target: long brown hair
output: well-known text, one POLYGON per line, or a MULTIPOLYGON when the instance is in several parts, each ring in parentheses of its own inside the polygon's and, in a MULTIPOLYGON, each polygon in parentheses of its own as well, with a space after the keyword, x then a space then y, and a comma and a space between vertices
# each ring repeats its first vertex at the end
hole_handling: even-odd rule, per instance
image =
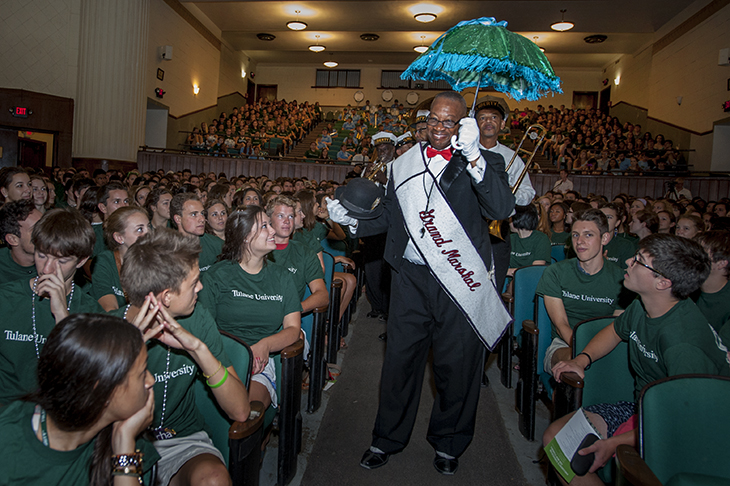
POLYGON ((258 224, 260 215, 266 214, 262 207, 252 205, 243 209, 237 210, 230 214, 226 223, 225 232, 225 241, 218 259, 220 261, 228 260, 237 262, 241 262, 245 253, 247 252, 251 237, 256 236, 261 229, 258 224))

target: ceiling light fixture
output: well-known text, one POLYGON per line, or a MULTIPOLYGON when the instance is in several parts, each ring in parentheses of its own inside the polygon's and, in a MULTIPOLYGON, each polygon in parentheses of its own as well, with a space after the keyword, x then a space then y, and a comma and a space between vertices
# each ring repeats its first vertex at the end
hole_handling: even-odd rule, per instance
POLYGON ((421 36, 421 45, 417 46, 416 46, 412 49, 420 54, 421 54, 427 51, 429 47, 425 45, 425 36, 423 35, 421 36))
POLYGON ((551 29, 560 32, 564 32, 571 29, 576 25, 572 22, 564 20, 566 9, 561 9, 561 22, 556 22, 551 25, 551 29))
POLYGON ((544 54, 545 51, 546 50, 537 43, 539 37, 538 36, 534 36, 533 39, 533 41, 544 54))
POLYGON ((414 19, 417 21, 424 23, 428 23, 434 21, 437 17, 437 15, 433 13, 427 12, 421 12, 414 15, 414 19))
POLYGON ((328 61, 323 63, 324 65, 325 66, 329 68, 333 68, 339 65, 338 64, 338 63, 334 61, 328 61))
POLYGON ((311 45, 307 48, 311 51, 316 52, 321 52, 325 50, 325 46, 319 45, 319 41, 320 37, 319 35, 315 35, 316 40, 316 44, 315 45, 311 45))
POLYGON ((307 24, 299 20, 298 17, 301 12, 300 10, 296 10, 295 13, 297 18, 295 21, 291 21, 286 24, 288 28, 295 31, 299 31, 303 30, 307 28, 307 24))

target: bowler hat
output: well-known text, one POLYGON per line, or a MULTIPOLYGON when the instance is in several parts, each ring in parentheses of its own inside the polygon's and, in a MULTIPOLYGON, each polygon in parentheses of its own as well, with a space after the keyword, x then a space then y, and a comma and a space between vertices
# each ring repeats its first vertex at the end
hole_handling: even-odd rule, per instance
POLYGON ((349 181, 347 185, 338 187, 335 192, 335 196, 348 211, 348 215, 356 219, 374 219, 381 215, 383 209, 381 204, 384 193, 384 189, 374 182, 364 178, 356 178, 349 181))

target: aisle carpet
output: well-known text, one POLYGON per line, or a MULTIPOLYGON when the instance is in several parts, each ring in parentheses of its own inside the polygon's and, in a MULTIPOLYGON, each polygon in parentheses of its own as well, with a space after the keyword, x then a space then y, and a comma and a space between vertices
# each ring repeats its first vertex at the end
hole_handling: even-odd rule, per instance
POLYGON ((376 470, 366 470, 358 465, 362 454, 370 446, 371 432, 376 414, 380 375, 385 345, 377 336, 385 330, 385 325, 376 319, 370 319, 361 311, 358 319, 350 325, 349 347, 343 360, 343 372, 334 385, 326 410, 301 483, 305 486, 332 485, 420 485, 463 484, 525 485, 525 480, 509 441, 491 388, 482 388, 477 419, 477 431, 470 447, 460 459, 460 466, 455 476, 450 477, 439 474, 432 465, 434 451, 425 439, 434 394, 432 374, 428 365, 417 419, 409 446, 399 454, 391 456, 388 464, 376 470))

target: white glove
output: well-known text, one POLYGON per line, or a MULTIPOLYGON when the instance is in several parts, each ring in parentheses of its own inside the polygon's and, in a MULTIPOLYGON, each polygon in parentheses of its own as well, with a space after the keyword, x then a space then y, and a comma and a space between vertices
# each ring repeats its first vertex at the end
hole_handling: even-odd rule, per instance
POLYGON ((458 140, 456 135, 452 136, 451 144, 455 148, 462 151, 462 152, 468 161, 473 161, 478 159, 481 155, 479 146, 480 132, 476 120, 470 117, 460 119, 460 126, 458 136, 458 140))
POLYGON ((348 211, 345 207, 342 206, 340 202, 336 199, 325 198, 325 200, 330 217, 333 222, 343 225, 352 226, 357 225, 358 221, 354 218, 347 215, 348 211))

